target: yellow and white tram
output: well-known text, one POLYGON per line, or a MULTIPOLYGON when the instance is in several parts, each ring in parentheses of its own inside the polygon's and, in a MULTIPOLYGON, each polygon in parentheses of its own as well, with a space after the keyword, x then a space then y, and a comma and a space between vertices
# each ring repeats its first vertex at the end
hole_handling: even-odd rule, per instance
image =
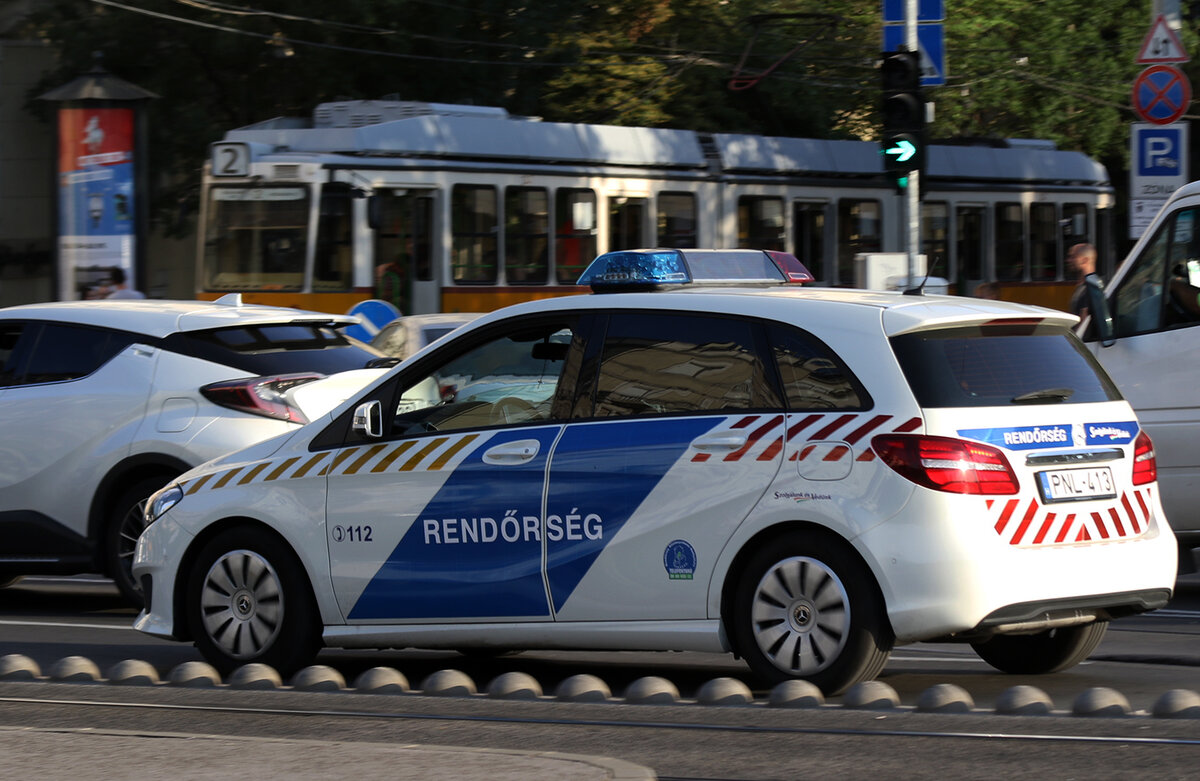
MULTIPOLYGON (((513 116, 498 108, 403 102, 351 101, 318 105, 311 120, 280 118, 230 131, 213 146, 204 172, 197 293, 203 299, 240 291, 247 301, 339 312, 366 298, 385 297, 406 313, 488 311, 517 301, 584 292, 573 284, 589 261, 605 251, 655 246, 750 247, 793 252, 823 285, 853 285, 856 253, 902 251, 901 200, 884 175, 877 143, 773 137, 651 128, 554 123, 513 116)), ((1105 268, 1114 192, 1104 167, 1082 153, 1059 150, 1047 142, 1010 141, 985 145, 933 145, 923 180, 922 242, 930 273, 950 280, 952 291, 968 294, 982 281, 998 281, 1002 298, 1063 308, 1074 283, 1062 260, 1069 245, 1084 241, 1098 245, 1105 268)))

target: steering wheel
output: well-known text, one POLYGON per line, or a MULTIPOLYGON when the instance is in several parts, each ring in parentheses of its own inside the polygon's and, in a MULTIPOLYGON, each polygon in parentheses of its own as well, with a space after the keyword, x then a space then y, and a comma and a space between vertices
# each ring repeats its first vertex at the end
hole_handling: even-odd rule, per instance
POLYGON ((502 424, 519 422, 529 420, 537 416, 537 411, 533 404, 521 398, 512 396, 502 398, 494 403, 490 415, 491 424, 502 424))

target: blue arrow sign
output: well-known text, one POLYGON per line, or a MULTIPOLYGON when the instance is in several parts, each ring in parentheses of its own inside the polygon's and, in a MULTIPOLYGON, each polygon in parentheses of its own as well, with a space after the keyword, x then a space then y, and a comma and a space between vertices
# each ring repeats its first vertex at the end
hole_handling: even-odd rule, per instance
MULTIPOLYGON (((943 21, 945 17, 943 0, 918 0, 918 7, 917 22, 943 21)), ((905 0, 883 0, 883 23, 905 23, 905 0)))
MULTIPOLYGON (((917 27, 918 41, 921 58, 921 86, 931 86, 944 85, 946 74, 944 28, 943 24, 922 24, 917 27)), ((883 30, 883 51, 887 52, 899 50, 905 47, 905 29, 903 25, 884 25, 883 30)))

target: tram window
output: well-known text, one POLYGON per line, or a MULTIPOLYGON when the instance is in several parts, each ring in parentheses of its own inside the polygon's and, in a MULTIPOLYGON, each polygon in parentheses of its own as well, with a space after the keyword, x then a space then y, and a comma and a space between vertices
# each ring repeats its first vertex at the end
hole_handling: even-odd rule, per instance
POLYGON ((944 202, 922 202, 921 207, 921 221, 922 251, 926 256, 926 267, 929 274, 954 279, 954 272, 949 268, 948 247, 948 205, 944 202))
POLYGON ((1030 205, 1030 241, 1031 279, 1035 281, 1052 280, 1060 276, 1058 272, 1059 253, 1058 248, 1058 225, 1056 204, 1051 203, 1036 203, 1030 205))
POLYGON ((980 280, 984 278, 985 226, 985 209, 981 206, 961 206, 956 209, 956 220, 957 236, 956 247, 958 278, 961 283, 966 280, 980 280))
POLYGON ((494 187, 473 185, 455 185, 452 192, 451 210, 452 232, 452 271, 454 282, 462 284, 495 284, 497 277, 497 195, 494 187))
POLYGON ((508 284, 543 285, 548 281, 549 229, 548 194, 546 189, 529 187, 508 187, 505 192, 505 277, 508 284))
POLYGON ((556 279, 559 284, 574 285, 586 267, 596 256, 596 197, 593 191, 586 189, 559 188, 555 194, 555 213, 556 231, 555 254, 556 279))
POLYGON ((216 186, 210 190, 208 209, 209 217, 205 236, 204 285, 206 290, 253 290, 298 291, 303 287, 310 204, 309 190, 306 186, 241 188, 216 186))
POLYGON ((872 200, 857 200, 843 199, 838 202, 838 261, 836 283, 845 286, 854 284, 854 258, 857 253, 881 251, 881 215, 879 202, 872 200))
POLYGON ((644 234, 647 211, 647 202, 646 198, 624 197, 609 198, 609 240, 608 251, 642 248, 646 246, 644 234))
POLYGON ((661 247, 689 248, 698 246, 696 216, 695 196, 690 193, 660 193, 657 198, 657 237, 656 246, 661 247))
POLYGON ((1021 281, 1024 276, 1024 222, 1022 205, 1018 203, 998 203, 995 207, 995 220, 996 240, 995 245, 996 279, 1000 281, 1021 281))
POLYGON ((782 199, 773 197, 743 196, 738 198, 737 216, 738 244, 739 248, 750 248, 781 251, 785 251, 784 208, 782 199))
POLYGON ((825 249, 825 234, 827 203, 795 202, 793 206, 793 223, 795 232, 793 254, 802 261, 816 280, 825 281, 827 272, 824 255, 825 249))
POLYGON ((322 187, 316 245, 314 273, 312 287, 315 292, 340 291, 349 290, 352 285, 353 252, 352 231, 352 206, 350 185, 342 183, 328 183, 322 187))
POLYGON ((1066 249, 1078 243, 1098 243, 1091 241, 1089 236, 1088 209, 1086 204, 1076 203, 1063 204, 1062 210, 1063 218, 1062 222, 1064 254, 1066 249))

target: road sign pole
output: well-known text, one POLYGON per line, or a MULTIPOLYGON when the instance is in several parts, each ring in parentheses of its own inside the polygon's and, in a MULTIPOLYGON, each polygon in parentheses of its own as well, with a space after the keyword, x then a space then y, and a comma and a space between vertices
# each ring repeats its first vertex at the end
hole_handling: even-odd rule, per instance
MULTIPOLYGON (((920 241, 920 210, 919 197, 921 173, 919 169, 910 172, 908 184, 903 194, 904 210, 906 219, 905 246, 907 257, 907 288, 913 287, 915 278, 920 241)), ((918 0, 905 0, 905 36, 906 46, 909 51, 920 52, 918 36, 918 0)))

